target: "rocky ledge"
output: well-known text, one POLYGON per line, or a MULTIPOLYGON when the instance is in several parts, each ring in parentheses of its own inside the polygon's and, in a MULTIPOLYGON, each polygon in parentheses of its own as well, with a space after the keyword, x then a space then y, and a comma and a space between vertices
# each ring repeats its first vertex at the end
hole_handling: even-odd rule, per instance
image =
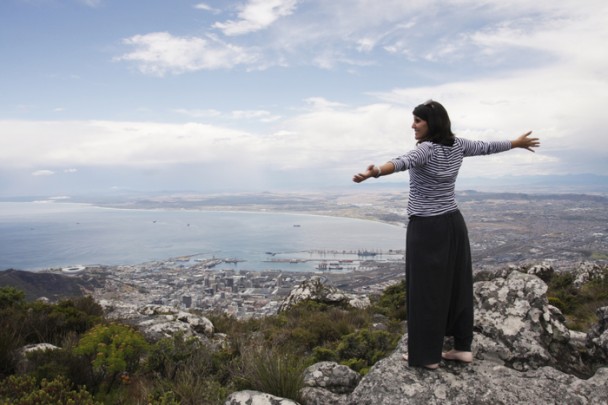
MULTIPOLYGON (((540 276, 553 270, 536 266, 528 270, 510 268, 494 274, 482 274, 474 285, 476 314, 475 318, 474 361, 471 365, 443 361, 437 371, 409 367, 402 357, 407 347, 407 334, 403 337, 394 353, 379 362, 362 378, 348 368, 332 363, 317 363, 306 371, 301 403, 307 405, 323 405, 476 404, 608 404, 608 306, 597 310, 599 322, 586 334, 569 330, 564 323, 564 317, 558 309, 547 303, 547 286, 540 276)), ((291 400, 252 391, 242 391, 231 394, 225 405, 296 404, 291 400)))

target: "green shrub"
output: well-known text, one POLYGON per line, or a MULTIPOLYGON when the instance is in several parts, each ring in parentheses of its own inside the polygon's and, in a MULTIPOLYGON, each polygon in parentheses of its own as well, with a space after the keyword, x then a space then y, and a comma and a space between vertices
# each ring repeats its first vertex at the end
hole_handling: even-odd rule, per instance
POLYGON ((12 287, 2 287, 0 290, 0 379, 15 372, 17 361, 16 350, 21 347, 26 343, 24 337, 26 334, 25 319, 27 307, 26 308, 25 293, 12 287))
POLYGON ((150 394, 147 399, 146 404, 151 405, 180 405, 180 403, 177 399, 175 394, 171 391, 165 391, 167 392, 162 392, 154 394, 150 394))
POLYGON ((604 268, 604 276, 588 281, 577 289, 574 285, 575 275, 571 272, 556 273, 549 279, 547 296, 550 303, 560 309, 566 318, 566 325, 571 329, 581 331, 587 331, 591 325, 598 321, 595 312, 597 308, 608 305, 608 271, 604 268))
POLYGON ((338 361, 339 357, 335 351, 325 347, 314 347, 312 356, 311 361, 314 363, 325 361, 330 361, 334 362, 338 361))
POLYGON ((300 391, 303 386, 303 374, 305 367, 304 363, 299 356, 297 356, 290 352, 283 352, 274 348, 270 349, 264 348, 250 348, 244 353, 241 374, 240 376, 246 388, 263 392, 280 397, 291 399, 297 402, 300 402, 300 391))
POLYGON ((92 372, 97 378, 97 382, 106 384, 107 392, 110 391, 118 376, 123 373, 132 373, 137 370, 141 359, 148 350, 148 344, 140 333, 127 325, 117 324, 98 325, 91 329, 83 336, 78 345, 74 350, 75 354, 83 356, 88 359, 92 372))
POLYGON ((33 376, 22 375, 24 376, 11 376, 0 382, 0 405, 60 404, 91 405, 97 404, 89 392, 82 387, 74 390, 70 381, 64 377, 58 377, 52 380, 48 380, 44 379, 38 384, 33 376))
POLYGON ((70 333, 82 334, 99 322, 102 318, 103 313, 101 307, 97 304, 89 297, 63 300, 56 304, 49 304, 38 301, 29 304, 29 307, 24 320, 27 333, 24 337, 28 343, 48 343, 59 345, 66 335, 70 333))
POLYGON ((23 371, 35 376, 38 382, 44 379, 51 380, 59 377, 64 376, 77 386, 84 386, 91 387, 95 385, 95 379, 87 359, 74 353, 72 349, 70 339, 66 339, 64 343, 64 348, 53 350, 39 350, 31 352, 27 354, 27 369, 23 371))
POLYGON ((315 347, 331 344, 340 340, 342 336, 353 332, 359 328, 366 327, 371 323, 371 317, 367 312, 353 308, 344 308, 340 306, 333 306, 308 300, 300 303, 275 317, 269 317, 269 327, 266 332, 266 338, 272 346, 278 346, 301 355, 310 355, 315 347))
POLYGON ((200 405, 202 404, 209 405, 213 404, 218 405, 222 405, 229 394, 229 390, 230 386, 223 386, 217 381, 212 378, 199 375, 191 369, 183 369, 178 373, 175 380, 171 384, 171 391, 175 393, 176 398, 181 405, 200 405))
POLYGON ((367 361, 363 359, 355 358, 348 358, 350 359, 342 360, 341 364, 361 373, 362 374, 366 374, 366 371, 369 369, 367 361))
POLYGON ((151 346, 146 362, 147 369, 158 374, 160 378, 165 378, 170 380, 174 380, 179 370, 191 365, 196 358, 197 372, 202 372, 207 373, 210 368, 211 358, 207 349, 203 347, 202 342, 198 339, 194 337, 185 337, 183 333, 179 333, 170 338, 165 338, 160 340, 151 346))
POLYGON ((407 313, 406 308, 406 289, 405 280, 386 288, 380 296, 376 299, 374 301, 373 309, 377 312, 395 320, 406 320, 407 313))
POLYGON ((152 346, 146 362, 147 371, 156 375, 158 385, 162 387, 161 392, 166 401, 174 400, 181 404, 221 404, 229 394, 228 390, 232 385, 230 379, 233 373, 230 368, 233 356, 232 352, 220 349, 214 352, 199 339, 194 337, 187 337, 182 334, 178 334, 170 338, 162 339, 152 346))
POLYGON ((566 306, 562 301, 561 299, 557 297, 551 296, 552 297, 548 297, 548 303, 558 308, 562 313, 565 312, 566 308, 566 306))
POLYGON ((574 289, 573 283, 575 279, 575 275, 571 272, 555 272, 551 277, 548 284, 550 290, 556 291, 565 290, 570 290, 574 289))
POLYGON ((351 364, 354 360, 356 364, 354 370, 359 371, 365 367, 370 367, 379 360, 385 357, 394 350, 398 342, 399 336, 382 330, 375 331, 367 330, 361 330, 343 337, 337 349, 340 360, 343 364, 351 364))
POLYGON ((25 294, 24 292, 13 287, 0 287, 0 309, 15 307, 22 307, 25 303, 25 294))
POLYGON ((15 308, 6 307, 0 310, 0 378, 14 373, 18 359, 15 351, 26 343, 22 337, 23 323, 23 311, 15 308))

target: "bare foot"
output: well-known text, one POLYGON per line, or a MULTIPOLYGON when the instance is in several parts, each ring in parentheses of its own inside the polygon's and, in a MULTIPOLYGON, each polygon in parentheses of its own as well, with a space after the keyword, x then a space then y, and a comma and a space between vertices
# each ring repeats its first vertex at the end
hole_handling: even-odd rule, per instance
POLYGON ((441 357, 445 360, 452 361, 457 361, 465 363, 472 363, 473 359, 472 352, 466 351, 451 350, 448 352, 443 352, 441 357))
MULTIPOLYGON (((422 366, 423 367, 430 370, 435 370, 439 367, 439 363, 433 363, 435 364, 430 364, 422 366)), ((409 360, 408 355, 407 353, 402 355, 403 361, 404 359, 407 363, 409 360)))

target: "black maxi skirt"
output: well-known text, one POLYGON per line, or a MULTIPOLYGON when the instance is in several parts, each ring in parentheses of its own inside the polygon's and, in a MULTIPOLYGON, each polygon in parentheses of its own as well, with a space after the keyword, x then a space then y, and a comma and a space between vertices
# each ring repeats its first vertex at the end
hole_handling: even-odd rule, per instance
POLYGON ((413 366, 423 366, 440 362, 444 336, 453 336, 455 350, 471 351, 473 332, 473 289, 470 247, 467 228, 459 210, 433 217, 410 217, 407 229, 406 246, 406 274, 408 329, 408 363, 413 366))

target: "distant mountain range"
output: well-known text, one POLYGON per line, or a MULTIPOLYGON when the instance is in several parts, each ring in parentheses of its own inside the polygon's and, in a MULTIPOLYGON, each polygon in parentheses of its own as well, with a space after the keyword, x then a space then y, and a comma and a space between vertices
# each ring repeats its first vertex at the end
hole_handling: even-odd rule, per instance
MULTIPOLYGON (((135 199, 146 199, 155 196, 203 195, 208 196, 214 196, 218 204, 234 204, 236 196, 241 195, 241 199, 249 201, 256 195, 265 202, 272 196, 287 194, 293 197, 301 193, 319 193, 338 194, 355 190, 359 192, 366 191, 407 188, 408 182, 408 176, 382 178, 382 181, 366 182, 363 187, 352 182, 347 179, 341 184, 324 185, 320 184, 314 188, 298 190, 285 190, 279 189, 242 192, 238 190, 215 193, 208 191, 194 190, 161 190, 155 191, 133 190, 125 190, 103 193, 75 193, 69 196, 55 197, 46 195, 32 196, 0 196, 0 201, 22 202, 42 200, 51 200, 100 204, 113 204, 135 199)), ((608 196, 608 175, 592 174, 570 174, 568 175, 547 175, 484 177, 459 177, 456 186, 456 190, 472 190, 486 192, 552 193, 600 194, 608 196)))
MULTIPOLYGON (((456 190, 473 190, 483 192, 512 192, 536 194, 542 194, 546 193, 557 194, 569 193, 574 194, 602 194, 608 196, 608 176, 593 174, 574 174, 570 175, 543 175, 521 176, 479 177, 459 177, 456 184, 456 190)), ((393 181, 382 181, 365 184, 368 189, 389 189, 407 187, 408 181, 407 177, 401 178, 399 182, 393 181)))
POLYGON ((460 178, 457 184, 461 189, 465 186, 469 186, 473 188, 496 189, 507 187, 511 188, 516 187, 528 192, 542 192, 546 191, 561 192, 587 192, 591 193, 600 192, 608 192, 608 176, 592 174, 578 174, 576 175, 552 175, 520 176, 505 176, 494 178, 460 178))

